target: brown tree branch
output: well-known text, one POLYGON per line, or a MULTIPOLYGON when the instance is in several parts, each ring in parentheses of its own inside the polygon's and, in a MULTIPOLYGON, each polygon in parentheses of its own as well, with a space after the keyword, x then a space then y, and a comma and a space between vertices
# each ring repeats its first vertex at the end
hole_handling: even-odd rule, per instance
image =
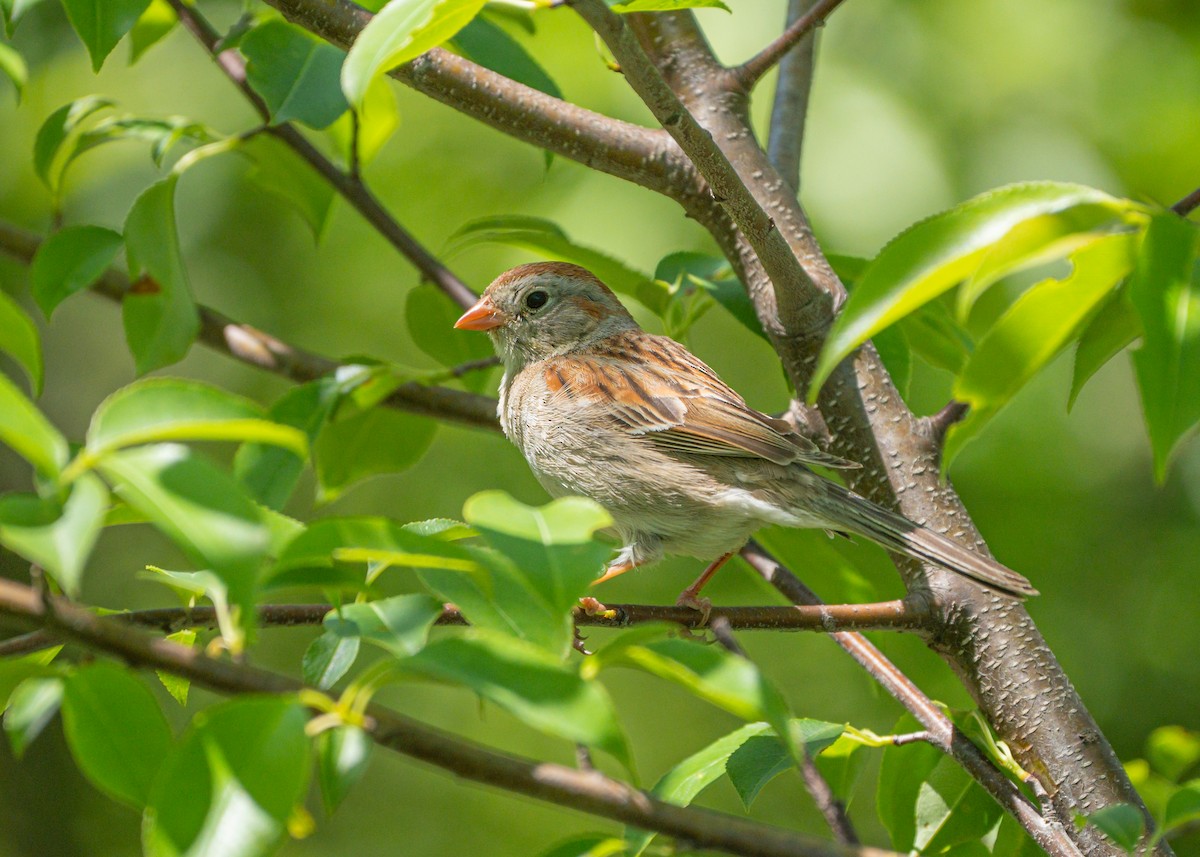
POLYGON ((736 69, 736 73, 743 87, 750 90, 777 62, 782 60, 804 37, 823 24, 826 19, 840 4, 843 0, 818 0, 804 15, 796 19, 785 31, 782 35, 736 69))
MULTIPOLYGON (((218 311, 198 304, 201 326, 198 340, 208 347, 237 359, 300 383, 310 381, 334 371, 340 364, 328 358, 285 343, 249 325, 236 322, 218 311)), ((480 428, 498 430, 495 400, 488 397, 447 388, 411 382, 400 386, 385 401, 388 406, 434 418, 453 421, 480 428)), ((27 264, 31 263, 42 240, 38 235, 0 220, 0 252, 27 264)), ((111 267, 104 272, 91 288, 95 292, 119 304, 130 289, 128 276, 111 267)))
POLYGON ((1200 186, 1171 206, 1173 211, 1182 217, 1186 217, 1200 206, 1200 186))
MULTIPOLYGON (((710 622, 720 621, 728 628, 742 630, 807 631, 830 633, 846 630, 869 631, 891 631, 919 633, 927 615, 900 600, 863 604, 792 606, 760 606, 712 608, 710 622)), ((629 604, 603 605, 604 613, 599 615, 576 607, 574 613, 575 625, 582 627, 624 628, 640 624, 662 622, 697 630, 704 627, 703 616, 691 607, 629 604)), ((217 624, 216 610, 210 606, 197 605, 192 607, 146 609, 111 615, 114 620, 170 634, 185 628, 215 628, 217 624)), ((257 622, 261 627, 292 627, 321 625, 332 604, 280 604, 258 606, 257 622)), ((0 657, 30 653, 58 643, 52 631, 43 629, 0 642, 0 657)), ((466 621, 455 607, 447 605, 437 625, 465 625, 466 621)))
MULTIPOLYGON (((775 168, 798 194, 800 187, 801 154, 814 71, 815 49, 815 33, 810 30, 780 62, 778 79, 774 95, 767 149, 769 157, 775 168)), ((789 0, 787 18, 789 28, 801 20, 813 8, 813 0, 789 0)))
MULTIPOLYGON (((503 754, 430 727, 373 704, 366 711, 365 731, 379 744, 473 781, 627 824, 685 839, 696 847, 755 857, 898 857, 891 852, 870 848, 852 848, 695 807, 676 807, 595 771, 581 771, 556 764, 535 762, 503 754)), ((220 693, 298 693, 304 686, 293 679, 245 665, 212 658, 198 650, 144 635, 119 622, 100 617, 61 598, 41 599, 30 587, 0 579, 0 612, 29 626, 54 628, 55 632, 94 651, 108 653, 134 666, 168 671, 220 693)))
MULTIPOLYGON (((322 154, 292 124, 267 125, 266 131, 287 145, 319 174, 387 240, 431 282, 464 309, 473 305, 478 297, 473 291, 391 216, 366 186, 356 172, 343 170, 322 154)), ((195 7, 178 0, 168 0, 182 24, 208 52, 218 66, 241 92, 266 124, 270 121, 270 112, 266 104, 247 82, 244 60, 233 50, 218 50, 220 35, 195 7)))
MULTIPOLYGON (((564 101, 511 80, 445 50, 435 49, 390 72, 391 76, 422 93, 508 135, 596 169, 662 193, 677 192, 694 184, 694 173, 668 134, 617 120, 564 101)), ((264 0, 291 21, 334 44, 347 50, 372 15, 349 0, 264 0)))

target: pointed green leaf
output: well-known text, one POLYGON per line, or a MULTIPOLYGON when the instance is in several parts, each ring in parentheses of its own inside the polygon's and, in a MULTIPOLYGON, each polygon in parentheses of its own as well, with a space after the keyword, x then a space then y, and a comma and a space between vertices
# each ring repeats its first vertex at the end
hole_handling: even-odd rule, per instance
POLYGON ((0 658, 0 711, 6 710, 14 691, 20 684, 28 679, 38 677, 52 677, 60 674, 60 669, 51 663, 63 647, 59 645, 23 656, 0 658))
POLYGON ((441 603, 426 595, 414 594, 397 596, 343 606, 332 611, 325 617, 325 628, 340 638, 355 638, 376 644, 398 658, 414 655, 425 646, 432 625, 442 613, 441 603))
POLYGON ((129 65, 135 64, 147 50, 171 32, 178 23, 178 18, 167 0, 150 0, 149 4, 130 31, 130 48, 129 65))
POLYGON ((108 662, 99 662, 79 670, 67 680, 63 701, 64 730, 73 755, 82 772, 100 789, 114 798, 138 808, 144 807, 149 797, 151 785, 163 760, 173 743, 170 727, 149 689, 132 672, 108 662))
POLYGON ((27 748, 37 737, 58 711, 63 696, 63 681, 60 677, 47 678, 30 678, 20 684, 12 694, 3 717, 3 727, 9 738, 14 756, 20 759, 27 748))
POLYGON ((533 56, 505 30, 483 16, 477 16, 453 37, 453 45, 467 58, 504 76, 556 98, 562 98, 562 93, 554 81, 533 56))
POLYGON ((317 758, 317 776, 326 813, 332 815, 353 786, 359 781, 365 772, 373 745, 372 741, 362 729, 354 726, 342 726, 322 732, 314 741, 317 758))
POLYGON ((348 54, 341 75, 341 85, 347 99, 354 106, 361 104, 369 85, 375 77, 411 60, 451 38, 477 15, 487 0, 391 0, 370 21, 357 37, 348 54))
POLYGON ((913 226, 885 246, 866 271, 832 327, 820 357, 809 392, 810 403, 837 364, 871 336, 956 285, 977 269, 987 253, 1015 227, 1033 218, 1082 206, 1097 206, 1111 210, 1113 217, 1136 210, 1135 204, 1108 196, 1100 191, 1078 185, 1044 182, 1008 186, 982 195, 913 226))
MULTIPOLYGON (((788 750, 775 733, 751 736, 731 753, 726 763, 726 771, 746 810, 749 811, 756 797, 770 781, 796 764, 788 750)), ((813 758, 836 741, 845 732, 845 725, 809 719, 793 719, 788 723, 794 745, 803 748, 808 757, 813 758)))
POLYGON ((87 96, 71 102, 57 109, 44 121, 37 134, 34 147, 34 170, 44 183, 56 196, 60 189, 61 169, 53 169, 63 144, 83 120, 100 110, 114 106, 112 101, 96 96, 87 96))
POLYGON ((67 226, 48 237, 38 249, 30 269, 31 293, 48 320, 58 305, 69 296, 91 286, 106 271, 123 245, 123 236, 111 230, 91 225, 67 226))
POLYGON ((307 439, 301 430, 267 420, 262 408, 252 401, 207 384, 184 379, 158 377, 140 380, 118 390, 103 401, 94 414, 87 435, 87 452, 94 459, 100 459, 116 450, 145 443, 175 440, 230 440, 272 444, 303 456, 307 450, 307 439))
POLYGON ((1192 823, 1200 820, 1200 780, 1195 780, 1182 786, 1172 794, 1167 803, 1163 821, 1164 830, 1168 830, 1192 823))
POLYGON ((943 451, 943 467, 947 467, 957 454, 1018 391, 1069 344, 1130 269, 1136 238, 1132 233, 1118 233, 1096 238, 1072 254, 1073 271, 1065 278, 1045 280, 1026 291, 1001 317, 984 336, 955 384, 953 397, 972 406, 966 419, 950 428, 943 451))
POLYGON ((498 216, 480 219, 467 224, 458 230, 450 240, 450 253, 456 253, 468 247, 483 243, 498 243, 530 249, 556 259, 581 265, 591 271, 617 293, 629 295, 657 314, 664 314, 670 296, 666 287, 620 261, 599 251, 576 244, 553 222, 541 218, 522 216, 498 216))
POLYGON ((442 568, 461 573, 473 574, 479 571, 478 561, 462 547, 436 537, 419 533, 387 519, 375 517, 340 518, 332 517, 315 521, 283 550, 277 561, 276 570, 304 567, 330 567, 337 561, 365 563, 373 562, 406 567, 442 568))
POLYGON ((69 20, 91 56, 93 71, 99 71, 105 59, 122 37, 132 28, 149 4, 150 0, 62 0, 69 20))
POLYGON ((32 464, 43 476, 54 478, 58 476, 68 456, 68 448, 66 440, 16 385, 0 373, 0 440, 32 464))
POLYGON ((43 567, 70 596, 78 596, 84 568, 103 524, 108 507, 109 495, 102 482, 93 475, 85 474, 72 483, 70 493, 61 509, 33 495, 10 495, 0 498, 0 543, 27 559, 43 567))
POLYGON ((329 502, 337 498, 356 482, 380 475, 402 472, 417 463, 431 444, 436 430, 436 424, 433 420, 383 407, 374 407, 365 412, 326 424, 320 434, 313 452, 321 502, 329 502))
POLYGON ((1133 352, 1133 360, 1155 462, 1155 474, 1158 481, 1164 481, 1172 453, 1182 439, 1200 420, 1200 271, 1197 266, 1197 252, 1200 247, 1200 227, 1169 212, 1155 215, 1148 225, 1129 286, 1130 298, 1142 324, 1143 336, 1142 346, 1133 352))
POLYGON ((0 0, 0 17, 4 19, 6 37, 11 40, 16 27, 20 20, 27 11, 42 2, 44 0, 0 0))
POLYGON ((584 834, 569 839, 554 846, 550 849, 541 853, 538 857, 618 857, 633 853, 628 849, 624 840, 605 834, 584 834))
MULTIPOLYGON (((190 688, 190 682, 187 678, 162 670, 156 670, 156 674, 164 688, 182 707, 187 705, 190 688)), ((197 634, 195 629, 187 628, 167 635, 164 639, 170 642, 185 646, 189 648, 194 646, 197 634)))
POLYGON ((370 164, 395 132, 400 123, 400 116, 395 95, 389 80, 379 76, 368 87, 363 103, 354 110, 345 113, 329 126, 326 133, 337 143, 339 151, 347 161, 351 160, 352 144, 357 137, 358 160, 360 168, 370 164), (354 128, 357 123, 357 136, 354 128))
POLYGON ((16 90, 18 104, 21 100, 28 78, 28 70, 25 62, 21 54, 7 44, 0 44, 0 72, 10 80, 16 90))
POLYGON ((514 715, 528 726, 561 738, 605 750, 628 767, 630 762, 625 738, 617 722, 611 699, 599 683, 585 680, 557 657, 541 648, 509 636, 472 628, 462 635, 435 640, 417 654, 400 662, 401 668, 409 674, 465 686, 514 715))
POLYGON ((1086 816, 1077 816, 1076 823, 1085 822, 1094 825, 1115 845, 1130 854, 1136 850, 1145 832, 1145 819, 1140 811, 1130 804, 1119 803, 1107 806, 1086 816))
POLYGON ((139 374, 176 362, 184 357, 200 330, 199 315, 194 303, 179 247, 174 207, 175 178, 168 178, 153 185, 139 196, 127 217, 124 230, 128 263, 133 284, 130 293, 123 299, 123 312, 126 337, 139 374))
POLYGON ((302 677, 305 682, 322 690, 327 690, 339 681, 350 669, 357 657, 361 642, 360 637, 340 635, 331 631, 327 631, 312 642, 306 650, 302 660, 302 677))
POLYGON ((1129 299, 1127 287, 1119 286, 1090 320, 1080 335, 1074 359, 1072 384, 1067 408, 1072 408, 1085 383, 1103 366, 1141 335, 1140 321, 1129 299))
POLYGON ((242 38, 239 46, 247 61, 246 76, 249 84, 263 99, 270 111, 272 124, 300 121, 316 129, 325 128, 349 108, 339 85, 339 75, 345 53, 300 28, 279 19, 269 19, 252 30, 242 38))
POLYGON ((43 364, 40 334, 37 327, 24 310, 7 293, 0 291, 0 351, 6 352, 24 369, 32 384, 35 395, 40 395, 43 382, 43 364))

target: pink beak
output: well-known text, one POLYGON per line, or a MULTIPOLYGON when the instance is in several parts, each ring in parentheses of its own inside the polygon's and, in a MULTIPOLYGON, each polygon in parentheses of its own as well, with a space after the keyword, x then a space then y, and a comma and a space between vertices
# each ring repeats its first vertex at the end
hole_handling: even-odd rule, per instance
POLYGON ((504 324, 504 320, 498 308, 485 296, 457 320, 453 326, 457 329, 479 331, 491 330, 504 324))

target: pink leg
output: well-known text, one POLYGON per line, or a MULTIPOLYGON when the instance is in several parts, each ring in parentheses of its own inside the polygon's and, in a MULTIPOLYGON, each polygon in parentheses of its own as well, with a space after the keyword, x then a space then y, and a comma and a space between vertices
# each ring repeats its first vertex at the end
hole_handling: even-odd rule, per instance
POLYGON ((707 624, 708 617, 711 610, 711 602, 706 598, 701 597, 699 593, 715 574, 732 556, 734 552, 729 552, 719 557, 711 563, 691 585, 681 592, 676 604, 682 606, 688 606, 698 610, 703 614, 702 624, 707 624))

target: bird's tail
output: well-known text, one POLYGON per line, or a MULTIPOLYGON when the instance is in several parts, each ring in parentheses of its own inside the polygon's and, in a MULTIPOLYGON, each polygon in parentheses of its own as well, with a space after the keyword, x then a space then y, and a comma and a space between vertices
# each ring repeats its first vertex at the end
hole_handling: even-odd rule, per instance
POLYGON ((948 538, 887 510, 833 482, 821 480, 822 493, 818 501, 818 513, 830 523, 830 527, 866 537, 886 548, 941 567, 1021 598, 1038 595, 1037 591, 1026 578, 990 558, 975 552, 948 538))

